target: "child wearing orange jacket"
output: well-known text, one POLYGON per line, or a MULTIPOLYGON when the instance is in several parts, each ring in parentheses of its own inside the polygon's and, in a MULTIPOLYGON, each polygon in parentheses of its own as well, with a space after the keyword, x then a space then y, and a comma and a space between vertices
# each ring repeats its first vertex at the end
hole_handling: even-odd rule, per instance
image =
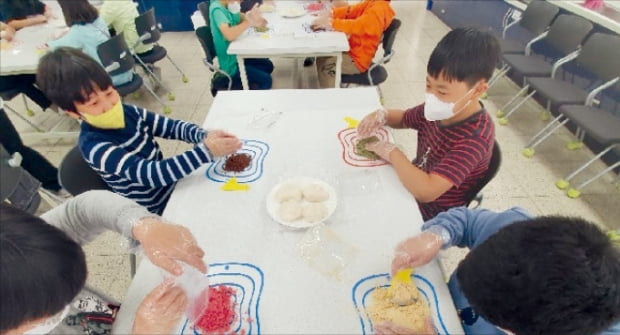
MULTIPOLYGON (((347 34, 350 48, 349 52, 343 53, 342 62, 342 74, 356 74, 365 72, 370 66, 383 34, 392 21, 395 14, 388 0, 364 0, 357 4, 333 9, 330 14, 318 16, 312 24, 313 29, 332 29, 347 34)), ((324 88, 335 86, 336 57, 318 57, 316 62, 320 86, 324 88)))

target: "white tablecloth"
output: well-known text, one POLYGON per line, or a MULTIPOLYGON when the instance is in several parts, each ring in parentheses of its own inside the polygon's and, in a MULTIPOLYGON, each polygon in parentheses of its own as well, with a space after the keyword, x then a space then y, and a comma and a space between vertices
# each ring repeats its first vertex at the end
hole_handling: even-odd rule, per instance
MULTIPOLYGON (((377 284, 386 284, 393 250, 397 242, 419 231, 422 219, 414 199, 401 185, 393 169, 387 165, 369 168, 354 167, 345 163, 339 133, 347 130, 346 116, 358 119, 381 105, 374 88, 350 89, 243 91, 221 91, 214 101, 204 125, 209 128, 224 128, 247 140, 264 142, 261 149, 264 164, 253 172, 256 179, 245 192, 225 192, 220 189, 223 184, 206 178, 205 171, 211 167, 206 166, 179 182, 167 206, 164 216, 174 222, 188 226, 206 252, 205 259, 212 263, 209 281, 213 284, 226 282, 237 289, 241 326, 249 334, 340 334, 371 333, 366 317, 355 308, 368 302, 365 293, 377 284), (328 244, 331 251, 345 256, 344 250, 352 251, 344 269, 339 275, 326 275, 310 265, 299 254, 299 243, 306 231, 290 229, 275 222, 266 211, 266 195, 277 184, 295 175, 319 178, 335 188, 338 199, 337 209, 327 223, 341 242, 328 244), (260 114, 260 108, 283 114, 270 127, 257 129, 252 117, 260 114)), ((435 262, 416 270, 435 313, 436 323, 442 334, 460 334, 462 330, 440 270, 435 262)), ((160 270, 145 260, 140 266, 115 324, 117 333, 129 333, 138 302, 161 280, 160 270)))
POLYGON ((48 41, 58 36, 63 30, 67 29, 61 9, 57 1, 49 0, 43 1, 46 5, 51 7, 54 17, 46 23, 23 28, 17 31, 13 40, 8 48, 0 51, 0 74, 5 75, 31 73, 35 73, 40 58, 46 51, 40 48, 48 41))

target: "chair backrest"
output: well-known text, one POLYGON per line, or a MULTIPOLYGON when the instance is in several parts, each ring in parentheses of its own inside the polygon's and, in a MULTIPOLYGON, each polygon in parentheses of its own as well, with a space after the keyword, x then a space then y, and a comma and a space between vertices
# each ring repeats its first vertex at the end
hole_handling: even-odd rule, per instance
POLYGON ((123 73, 133 69, 135 61, 131 52, 124 38, 124 33, 120 33, 97 46, 97 52, 102 63, 107 72, 111 75, 115 75, 123 73))
POLYGON ((544 0, 532 0, 528 5, 522 15, 522 20, 518 23, 533 34, 538 35, 545 31, 559 12, 559 8, 556 6, 544 0))
POLYGON ((593 25, 590 21, 578 16, 563 14, 556 19, 550 27, 545 41, 558 51, 565 55, 576 50, 583 42, 586 37, 591 31, 593 29, 593 25))
POLYGON ((210 0, 206 0, 208 1, 205 1, 198 3, 197 7, 200 12, 202 15, 206 25, 209 26, 210 26, 209 10, 210 4, 210 0))
POLYGON ((392 54, 393 50, 393 46, 395 41, 396 35, 399 30, 401 26, 401 22, 398 18, 394 18, 383 34, 382 44, 384 52, 384 57, 392 54))
POLYGON ((110 188, 100 176, 86 162, 83 158, 78 146, 75 146, 63 159, 59 168, 59 181, 63 188, 71 194, 75 196, 90 190, 110 190, 110 188))
POLYGON ((600 33, 593 33, 584 44, 580 53, 576 60, 578 63, 600 79, 605 82, 620 76, 620 36, 600 33))
POLYGON ((502 156, 500 148, 498 143, 496 139, 493 146, 491 159, 488 168, 483 177, 478 184, 478 185, 469 191, 467 198, 466 205, 467 207, 476 197, 480 192, 497 174, 499 170, 502 160, 502 156))
POLYGON ((197 28, 195 33, 201 45, 206 57, 206 59, 210 66, 213 66, 213 62, 216 56, 215 46, 213 40, 212 34, 209 26, 203 26, 197 28))
POLYGON ((156 43, 160 39, 161 35, 160 29, 155 16, 155 12, 153 8, 152 8, 135 18, 135 23, 137 32, 141 39, 143 39, 142 42, 146 44, 151 43, 156 43), (146 38, 144 37, 149 36, 146 38))

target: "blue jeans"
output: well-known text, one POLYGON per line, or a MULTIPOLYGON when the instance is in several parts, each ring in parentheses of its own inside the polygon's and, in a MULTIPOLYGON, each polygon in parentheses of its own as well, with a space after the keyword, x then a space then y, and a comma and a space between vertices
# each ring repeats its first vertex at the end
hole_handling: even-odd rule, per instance
MULTIPOLYGON (((273 72, 274 66, 270 60, 266 59, 245 59, 244 61, 248 82, 251 90, 267 90, 272 88, 272 80, 271 73, 273 72)), ((233 89, 236 87, 241 87, 241 80, 239 71, 233 76, 233 89)))

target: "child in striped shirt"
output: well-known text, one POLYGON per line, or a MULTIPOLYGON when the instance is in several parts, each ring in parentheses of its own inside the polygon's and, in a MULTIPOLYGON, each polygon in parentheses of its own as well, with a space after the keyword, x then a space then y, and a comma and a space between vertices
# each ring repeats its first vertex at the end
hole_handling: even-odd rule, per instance
POLYGON ((490 34, 470 28, 458 28, 445 35, 433 51, 427 64, 426 95, 425 103, 407 110, 379 110, 368 115, 359 123, 358 132, 361 138, 370 136, 375 130, 384 125, 394 128, 411 128, 418 131, 417 156, 412 162, 392 143, 382 141, 368 144, 367 148, 391 163, 406 189, 416 198, 425 221, 450 208, 467 205, 469 194, 481 181, 489 167, 495 138, 494 125, 479 99, 488 87, 488 82, 499 60, 500 50, 497 40, 490 34))
POLYGON ((207 131, 194 124, 168 118, 134 106, 122 104, 121 99, 104 69, 94 60, 79 50, 70 48, 58 48, 44 56, 40 61, 37 74, 37 83, 47 96, 73 118, 83 120, 78 145, 86 162, 99 174, 112 190, 144 206, 150 211, 157 214, 162 213, 177 181, 193 172, 204 164, 212 161, 214 156, 222 156, 234 153, 241 148, 241 142, 237 137, 222 130, 207 131), (164 159, 155 137, 180 140, 189 143, 197 144, 194 148, 176 156, 164 159))

